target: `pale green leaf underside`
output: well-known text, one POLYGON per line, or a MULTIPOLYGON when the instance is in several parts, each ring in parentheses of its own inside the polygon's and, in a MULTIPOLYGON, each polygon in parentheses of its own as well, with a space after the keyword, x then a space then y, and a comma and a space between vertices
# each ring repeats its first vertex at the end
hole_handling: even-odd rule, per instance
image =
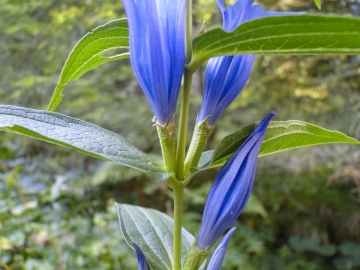
POLYGON ((128 48, 129 44, 128 29, 127 19, 119 19, 107 23, 96 28, 82 38, 75 46, 68 57, 61 72, 58 83, 53 94, 53 96, 49 104, 48 110, 53 111, 62 100, 62 92, 65 86, 71 81, 75 81, 85 73, 93 69, 102 64, 117 60, 123 59, 129 57, 129 53, 120 54, 109 57, 100 56, 100 54, 110 49, 123 48, 128 48))
POLYGON ((219 28, 214 29, 200 35, 193 40, 193 57, 191 65, 195 68, 208 59, 215 56, 225 55, 248 54, 263 54, 267 55, 282 54, 304 55, 305 54, 360 54, 360 19, 355 17, 350 17, 327 15, 289 15, 287 16, 272 16, 254 20, 240 25, 237 29, 232 32, 226 32, 219 28))
MULTIPOLYGON (((124 237, 129 244, 132 241, 136 243, 141 249, 145 255, 149 264, 152 269, 161 270, 166 270, 173 269, 173 219, 157 210, 124 204, 117 204, 118 214, 120 223, 120 227, 124 237)), ((194 241, 194 237, 184 229, 182 229, 182 265, 184 265, 192 245, 194 241)))
POLYGON ((154 182, 164 182, 172 175, 163 169, 161 164, 136 148, 118 134, 102 128, 90 123, 73 118, 57 113, 26 108, 4 105, 0 105, 0 130, 8 131, 28 136, 51 143, 65 146, 94 157, 113 162, 142 171, 150 177, 154 182))
MULTIPOLYGON (((340 132, 328 130, 305 122, 294 120, 287 121, 271 121, 268 128, 263 142, 261 146, 259 156, 263 156, 297 148, 317 145, 332 144, 360 144, 360 142, 340 132)), ((258 123, 254 123, 243 127, 237 131, 225 137, 219 144, 214 151, 208 151, 203 154, 202 163, 199 163, 199 167, 203 169, 209 166, 212 155, 212 160, 211 167, 215 167, 223 165, 230 157, 241 145, 256 127, 258 123)))

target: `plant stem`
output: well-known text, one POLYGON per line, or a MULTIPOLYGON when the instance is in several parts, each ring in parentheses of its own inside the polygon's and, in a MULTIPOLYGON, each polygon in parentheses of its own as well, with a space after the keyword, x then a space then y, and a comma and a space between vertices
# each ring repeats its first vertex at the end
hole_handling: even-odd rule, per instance
POLYGON ((192 79, 192 72, 191 72, 185 68, 184 77, 184 86, 182 95, 182 99, 180 113, 179 127, 178 136, 177 153, 176 158, 177 162, 176 171, 176 178, 180 181, 184 181, 184 167, 186 147, 187 128, 188 122, 188 118, 190 98, 192 79))
POLYGON ((182 204, 183 192, 184 188, 182 184, 180 183, 173 189, 174 193, 174 235, 173 242, 174 262, 173 269, 176 270, 180 270, 181 268, 181 251, 182 243, 181 245, 182 229, 182 204))
POLYGON ((195 126, 192 139, 187 153, 184 165, 184 173, 185 177, 188 177, 189 172, 192 167, 196 167, 197 166, 207 141, 209 138, 213 129, 213 127, 207 124, 207 119, 206 119, 202 122, 197 122, 195 126))
MULTIPOLYGON (((184 167, 186 148, 186 143, 188 119, 189 107, 193 72, 185 67, 184 74, 184 85, 182 93, 182 99, 180 111, 178 138, 178 142, 176 152, 176 169, 175 174, 176 178, 179 182, 173 186, 174 196, 174 216, 173 253, 174 261, 173 270, 181 270, 181 266, 182 228, 182 203, 184 187, 182 183, 184 179, 184 167)), ((186 14, 185 39, 185 43, 186 63, 191 62, 192 52, 191 44, 192 42, 192 0, 187 0, 186 14)))
POLYGON ((210 251, 208 250, 206 250, 204 251, 197 248, 196 245, 193 245, 184 267, 183 270, 195 270, 199 269, 204 261, 208 255, 210 251))
POLYGON ((157 129, 160 142, 161 146, 164 165, 165 169, 169 172, 174 172, 175 164, 175 124, 174 122, 170 122, 165 125, 166 126, 157 125, 157 129))
MULTIPOLYGON (((188 122, 188 117, 190 97, 192 80, 192 76, 194 72, 185 67, 184 74, 184 85, 182 93, 182 99, 180 111, 179 127, 178 136, 178 140, 176 158, 177 163, 176 172, 176 177, 179 181, 183 181, 184 177, 184 166, 186 147, 187 126, 188 122)), ((185 20, 186 24, 185 29, 185 43, 186 63, 190 63, 192 56, 192 0, 187 0, 186 12, 186 16, 185 20)))

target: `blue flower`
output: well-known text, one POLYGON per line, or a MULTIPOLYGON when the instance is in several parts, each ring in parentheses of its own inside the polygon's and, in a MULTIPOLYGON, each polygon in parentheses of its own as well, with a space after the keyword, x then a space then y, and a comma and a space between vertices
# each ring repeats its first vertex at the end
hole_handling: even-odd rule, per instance
POLYGON ((131 245, 134 247, 136 254, 138 262, 138 270, 150 270, 150 268, 146 260, 145 256, 138 245, 134 242, 131 242, 131 245))
POLYGON ((221 267, 225 256, 226 250, 228 246, 230 239, 235 229, 236 228, 232 228, 225 236, 220 243, 214 253, 211 259, 207 268, 209 270, 221 270, 221 267))
POLYGON ((272 111, 263 119, 252 133, 241 146, 233 155, 223 167, 214 181, 207 198, 204 211, 201 225, 199 230, 197 244, 198 249, 203 250, 210 250, 217 240, 238 217, 245 206, 247 202, 251 192, 254 180, 259 150, 271 118, 276 114, 272 111))
MULTIPOLYGON (((208 116, 207 123, 212 127, 225 110, 238 95, 246 84, 250 76, 255 58, 255 55, 239 55, 237 56, 226 56, 213 58, 209 60, 205 73, 204 86, 204 95, 202 104, 199 112, 198 121, 203 122, 208 116)), ((256 5, 252 6, 254 0, 244 0, 238 1, 233 5, 224 6, 223 0, 216 0, 221 10, 223 18, 223 29, 229 32, 235 30, 238 26, 244 22, 269 15, 276 15, 295 14, 291 12, 265 12, 260 5, 256 5)))
POLYGON ((185 16, 186 0, 122 0, 128 18, 130 41, 130 56, 132 65, 136 76, 149 102, 154 115, 157 121, 161 125, 165 125, 169 119, 170 121, 175 113, 177 100, 180 89, 185 60, 185 16))

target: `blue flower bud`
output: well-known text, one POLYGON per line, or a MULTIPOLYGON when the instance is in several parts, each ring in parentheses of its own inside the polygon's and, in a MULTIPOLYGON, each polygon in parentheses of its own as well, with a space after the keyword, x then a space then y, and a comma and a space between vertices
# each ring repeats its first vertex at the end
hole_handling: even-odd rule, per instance
POLYGON ((198 249, 203 250, 210 250, 217 240, 238 217, 248 201, 253 185, 258 157, 259 150, 267 129, 270 119, 276 114, 272 111, 263 119, 252 133, 235 153, 231 157, 218 174, 209 192, 206 202, 202 220, 198 235, 197 244, 198 249))
MULTIPOLYGON (((250 76, 256 55, 240 55, 236 56, 226 56, 209 59, 205 74, 204 87, 204 95, 202 104, 199 112, 198 121, 202 122, 208 117, 207 121, 210 126, 214 125, 218 119, 226 109, 239 94, 246 84, 250 76)), ((216 0, 221 10, 223 18, 223 28, 227 31, 233 31, 241 24, 247 21, 262 17, 269 15, 278 15, 295 14, 290 12, 265 12, 260 5, 256 5, 252 6, 254 0, 244 0, 238 1, 233 5, 224 6, 223 0, 216 0)))
POLYGON ((145 256, 138 245, 134 242, 131 242, 131 245, 134 247, 136 254, 138 262, 138 270, 150 270, 150 268, 146 260, 145 256))
POLYGON ((180 89, 185 60, 185 14, 186 0, 122 0, 128 19, 130 39, 130 56, 132 65, 136 76, 149 102, 154 115, 157 121, 161 125, 165 125, 170 118, 171 121, 175 112, 177 100, 180 89))
POLYGON ((228 246, 230 239, 235 229, 235 227, 234 227, 227 233, 218 246, 213 255, 211 259, 207 268, 209 270, 221 270, 221 267, 225 256, 226 250, 228 246))

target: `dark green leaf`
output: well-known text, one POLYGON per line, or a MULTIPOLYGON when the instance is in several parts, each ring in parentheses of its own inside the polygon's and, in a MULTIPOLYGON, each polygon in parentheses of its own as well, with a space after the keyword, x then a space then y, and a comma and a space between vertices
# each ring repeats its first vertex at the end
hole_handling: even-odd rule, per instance
POLYGON ((129 57, 128 53, 107 57, 101 56, 100 54, 110 49, 121 48, 128 48, 129 41, 127 19, 119 19, 100 26, 96 28, 81 39, 72 50, 66 62, 60 75, 58 83, 56 87, 52 98, 47 109, 53 111, 62 100, 62 91, 68 82, 77 80, 80 76, 102 64, 113 61, 129 57))
POLYGON ((355 242, 344 242, 339 246, 339 250, 343 255, 351 257, 358 257, 360 260, 360 253, 359 255, 360 248, 360 244, 355 242))
MULTIPOLYGON (((172 269, 173 261, 173 219, 166 215, 156 210, 123 204, 117 204, 118 214, 120 223, 120 227, 124 237, 129 244, 132 241, 136 243, 141 249, 146 257, 147 261, 152 268, 158 270, 165 270, 172 269)), ((184 229, 182 229, 182 265, 184 265, 192 245, 194 241, 194 237, 184 229)))
MULTIPOLYGON (((270 123, 260 150, 259 156, 267 155, 287 150, 310 146, 336 143, 337 144, 343 144, 347 143, 354 144, 360 144, 360 142, 344 134, 337 131, 332 131, 307 123, 295 120, 288 121, 271 121, 270 123)), ((258 123, 254 123, 243 127, 237 131, 225 137, 218 145, 213 153, 211 167, 215 167, 223 165, 230 157, 241 145, 256 127, 258 123)), ((198 169, 205 169, 205 167, 209 162, 209 158, 212 152, 208 151, 203 153, 203 167, 198 169)))
POLYGON ((237 29, 232 32, 226 32, 219 28, 211 30, 197 37, 193 41, 193 58, 190 64, 190 69, 195 69, 202 63, 212 57, 223 55, 250 54, 256 54, 271 55, 278 54, 282 55, 291 54, 295 55, 314 54, 360 54, 360 19, 355 17, 315 15, 289 15, 287 16, 272 16, 254 20, 240 25, 237 29))
POLYGON ((289 243, 292 248, 298 252, 310 251, 311 252, 316 253, 323 256, 329 257, 333 255, 337 250, 336 246, 331 244, 319 245, 314 239, 310 238, 299 239, 299 238, 295 236, 291 236, 289 240, 289 243))
POLYGON ((149 176, 154 182, 164 182, 172 175, 163 169, 161 164, 136 148, 119 135, 90 123, 56 113, 6 105, 0 105, 0 129, 29 136, 44 141, 68 147, 97 158, 118 163, 119 164, 140 170, 149 176))

